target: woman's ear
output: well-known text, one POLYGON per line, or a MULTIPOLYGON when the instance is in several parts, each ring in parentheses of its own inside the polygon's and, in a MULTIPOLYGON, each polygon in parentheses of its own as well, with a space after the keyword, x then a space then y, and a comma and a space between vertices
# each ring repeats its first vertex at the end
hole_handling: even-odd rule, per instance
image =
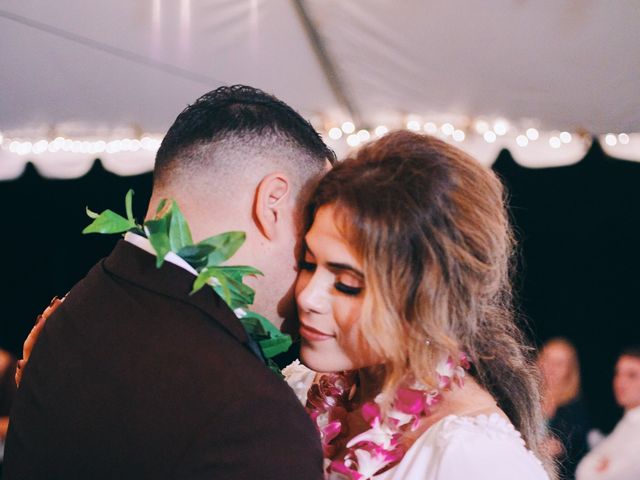
POLYGON ((257 227, 267 239, 272 240, 277 237, 281 227, 290 222, 291 219, 285 218, 285 215, 292 215, 291 208, 291 204, 292 188, 291 181, 287 175, 283 173, 274 173, 264 177, 259 184, 255 195, 253 209, 253 217, 257 227))

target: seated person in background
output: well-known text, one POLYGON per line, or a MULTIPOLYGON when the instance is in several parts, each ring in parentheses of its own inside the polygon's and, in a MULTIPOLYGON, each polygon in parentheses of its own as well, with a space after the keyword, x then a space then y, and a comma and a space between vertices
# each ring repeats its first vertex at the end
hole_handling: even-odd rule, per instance
POLYGON ((635 480, 640 479, 640 344, 622 351, 616 365, 613 383, 614 394, 617 402, 625 411, 624 415, 611 434, 584 457, 578 466, 575 477, 579 480, 635 480))
POLYGON ((16 364, 15 358, 8 352, 0 348, 0 475, 2 471, 2 464, 4 453, 4 443, 7 433, 9 416, 11 405, 15 392, 16 388, 14 380, 14 376, 16 364))
POLYGON ((575 479, 575 470, 580 460, 587 452, 587 434, 589 427, 587 412, 580 394, 580 371, 577 353, 575 348, 567 339, 557 337, 545 342, 537 360, 543 376, 543 408, 552 434, 547 441, 547 446, 550 452, 556 459, 559 465, 559 478, 564 479, 575 479))

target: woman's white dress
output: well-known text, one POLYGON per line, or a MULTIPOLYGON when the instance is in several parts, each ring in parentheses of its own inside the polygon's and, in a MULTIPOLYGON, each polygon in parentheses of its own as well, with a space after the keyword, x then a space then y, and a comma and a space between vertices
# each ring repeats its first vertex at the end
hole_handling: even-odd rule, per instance
POLYGON ((416 440, 399 464, 386 472, 375 476, 375 480, 512 480, 547 480, 548 476, 541 463, 533 453, 527 449, 523 440, 512 424, 497 414, 469 417, 450 415, 437 422, 416 440))
MULTIPOLYGON (((384 473, 374 476, 373 480, 548 480, 548 476, 538 458, 527 448, 520 434, 511 423, 495 412, 491 415, 467 416, 449 415, 434 424, 414 442, 399 464, 384 473)), ((307 392, 316 374, 297 361, 282 371, 286 379, 302 403, 306 403, 307 392)))

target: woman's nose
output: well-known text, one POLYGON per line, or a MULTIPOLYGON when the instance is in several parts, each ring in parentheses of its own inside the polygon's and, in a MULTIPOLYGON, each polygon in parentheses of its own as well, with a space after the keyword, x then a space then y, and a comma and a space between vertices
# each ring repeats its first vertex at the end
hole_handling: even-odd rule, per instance
POLYGON ((302 290, 299 290, 296 300, 298 305, 302 312, 321 314, 326 312, 328 304, 327 290, 323 284, 324 283, 322 279, 318 274, 314 274, 307 281, 306 285, 303 286, 302 290))

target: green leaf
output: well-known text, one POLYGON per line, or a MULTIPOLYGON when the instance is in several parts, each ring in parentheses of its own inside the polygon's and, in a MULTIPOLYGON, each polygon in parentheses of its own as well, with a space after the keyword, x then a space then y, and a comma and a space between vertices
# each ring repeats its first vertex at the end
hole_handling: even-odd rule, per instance
POLYGON ((82 231, 83 234, 95 233, 108 234, 122 233, 136 227, 136 225, 118 214, 110 210, 105 210, 95 218, 93 222, 82 231))
POLYGON ((254 319, 258 321, 263 329, 273 338, 274 337, 285 335, 281 332, 267 319, 263 316, 253 311, 246 311, 247 315, 241 320, 250 319, 254 319))
POLYGON ((99 214, 90 210, 88 207, 85 207, 87 216, 92 219, 95 219, 99 217, 99 214))
POLYGON ((220 272, 225 275, 235 276, 233 277, 239 276, 243 277, 247 275, 264 275, 261 271, 253 267, 249 266, 241 266, 208 266, 207 269, 215 269, 215 271, 220 272))
POLYGON ((191 290, 190 295, 192 295, 203 288, 207 283, 208 279, 212 276, 205 270, 201 271, 196 278, 192 287, 192 292, 191 290))
POLYGON ((170 214, 169 237, 171 251, 176 252, 185 247, 193 244, 193 242, 190 230, 185 218, 179 208, 176 202, 173 202, 171 208, 170 214))
POLYGON ((281 353, 286 352, 290 348, 292 344, 292 340, 290 336, 286 334, 282 334, 278 337, 269 339, 261 340, 258 342, 263 353, 266 358, 272 358, 281 353))
POLYGON ((133 189, 129 189, 126 195, 125 200, 125 206, 126 210, 127 218, 130 222, 134 224, 136 223, 134 217, 133 218, 132 199, 134 194, 134 190, 133 189))
POLYGON ((240 319, 240 320, 248 334, 255 340, 259 340, 266 339, 270 338, 270 334, 262 325, 261 321, 253 317, 246 316, 240 319))
POLYGON ((175 252, 195 269, 199 271, 206 266, 208 255, 213 251, 214 247, 207 245, 189 245, 182 248, 179 251, 175 252))
POLYGON ((246 237, 244 232, 240 231, 230 231, 205 239, 198 243, 198 245, 203 244, 214 246, 215 250, 209 255, 207 266, 216 266, 225 261, 235 254, 237 250, 241 247, 244 242, 246 237))
POLYGON ((159 218, 165 215, 161 215, 161 213, 165 208, 167 204, 168 200, 169 199, 162 198, 158 204, 156 211, 156 217, 159 218))
POLYGON ((267 367, 273 372, 280 378, 284 380, 284 376, 280 368, 271 358, 267 358, 267 367))
POLYGON ((257 275, 262 273, 253 267, 243 266, 223 266, 221 267, 207 267, 207 271, 214 273, 214 276, 220 280, 225 277, 230 295, 230 299, 229 306, 233 309, 250 305, 254 302, 255 293, 253 289, 247 285, 243 283, 243 277, 247 275, 257 275))
POLYGON ((157 259, 156 264, 159 269, 162 265, 165 257, 171 250, 169 238, 169 215, 166 215, 158 219, 145 222, 148 238, 156 253, 157 259))

